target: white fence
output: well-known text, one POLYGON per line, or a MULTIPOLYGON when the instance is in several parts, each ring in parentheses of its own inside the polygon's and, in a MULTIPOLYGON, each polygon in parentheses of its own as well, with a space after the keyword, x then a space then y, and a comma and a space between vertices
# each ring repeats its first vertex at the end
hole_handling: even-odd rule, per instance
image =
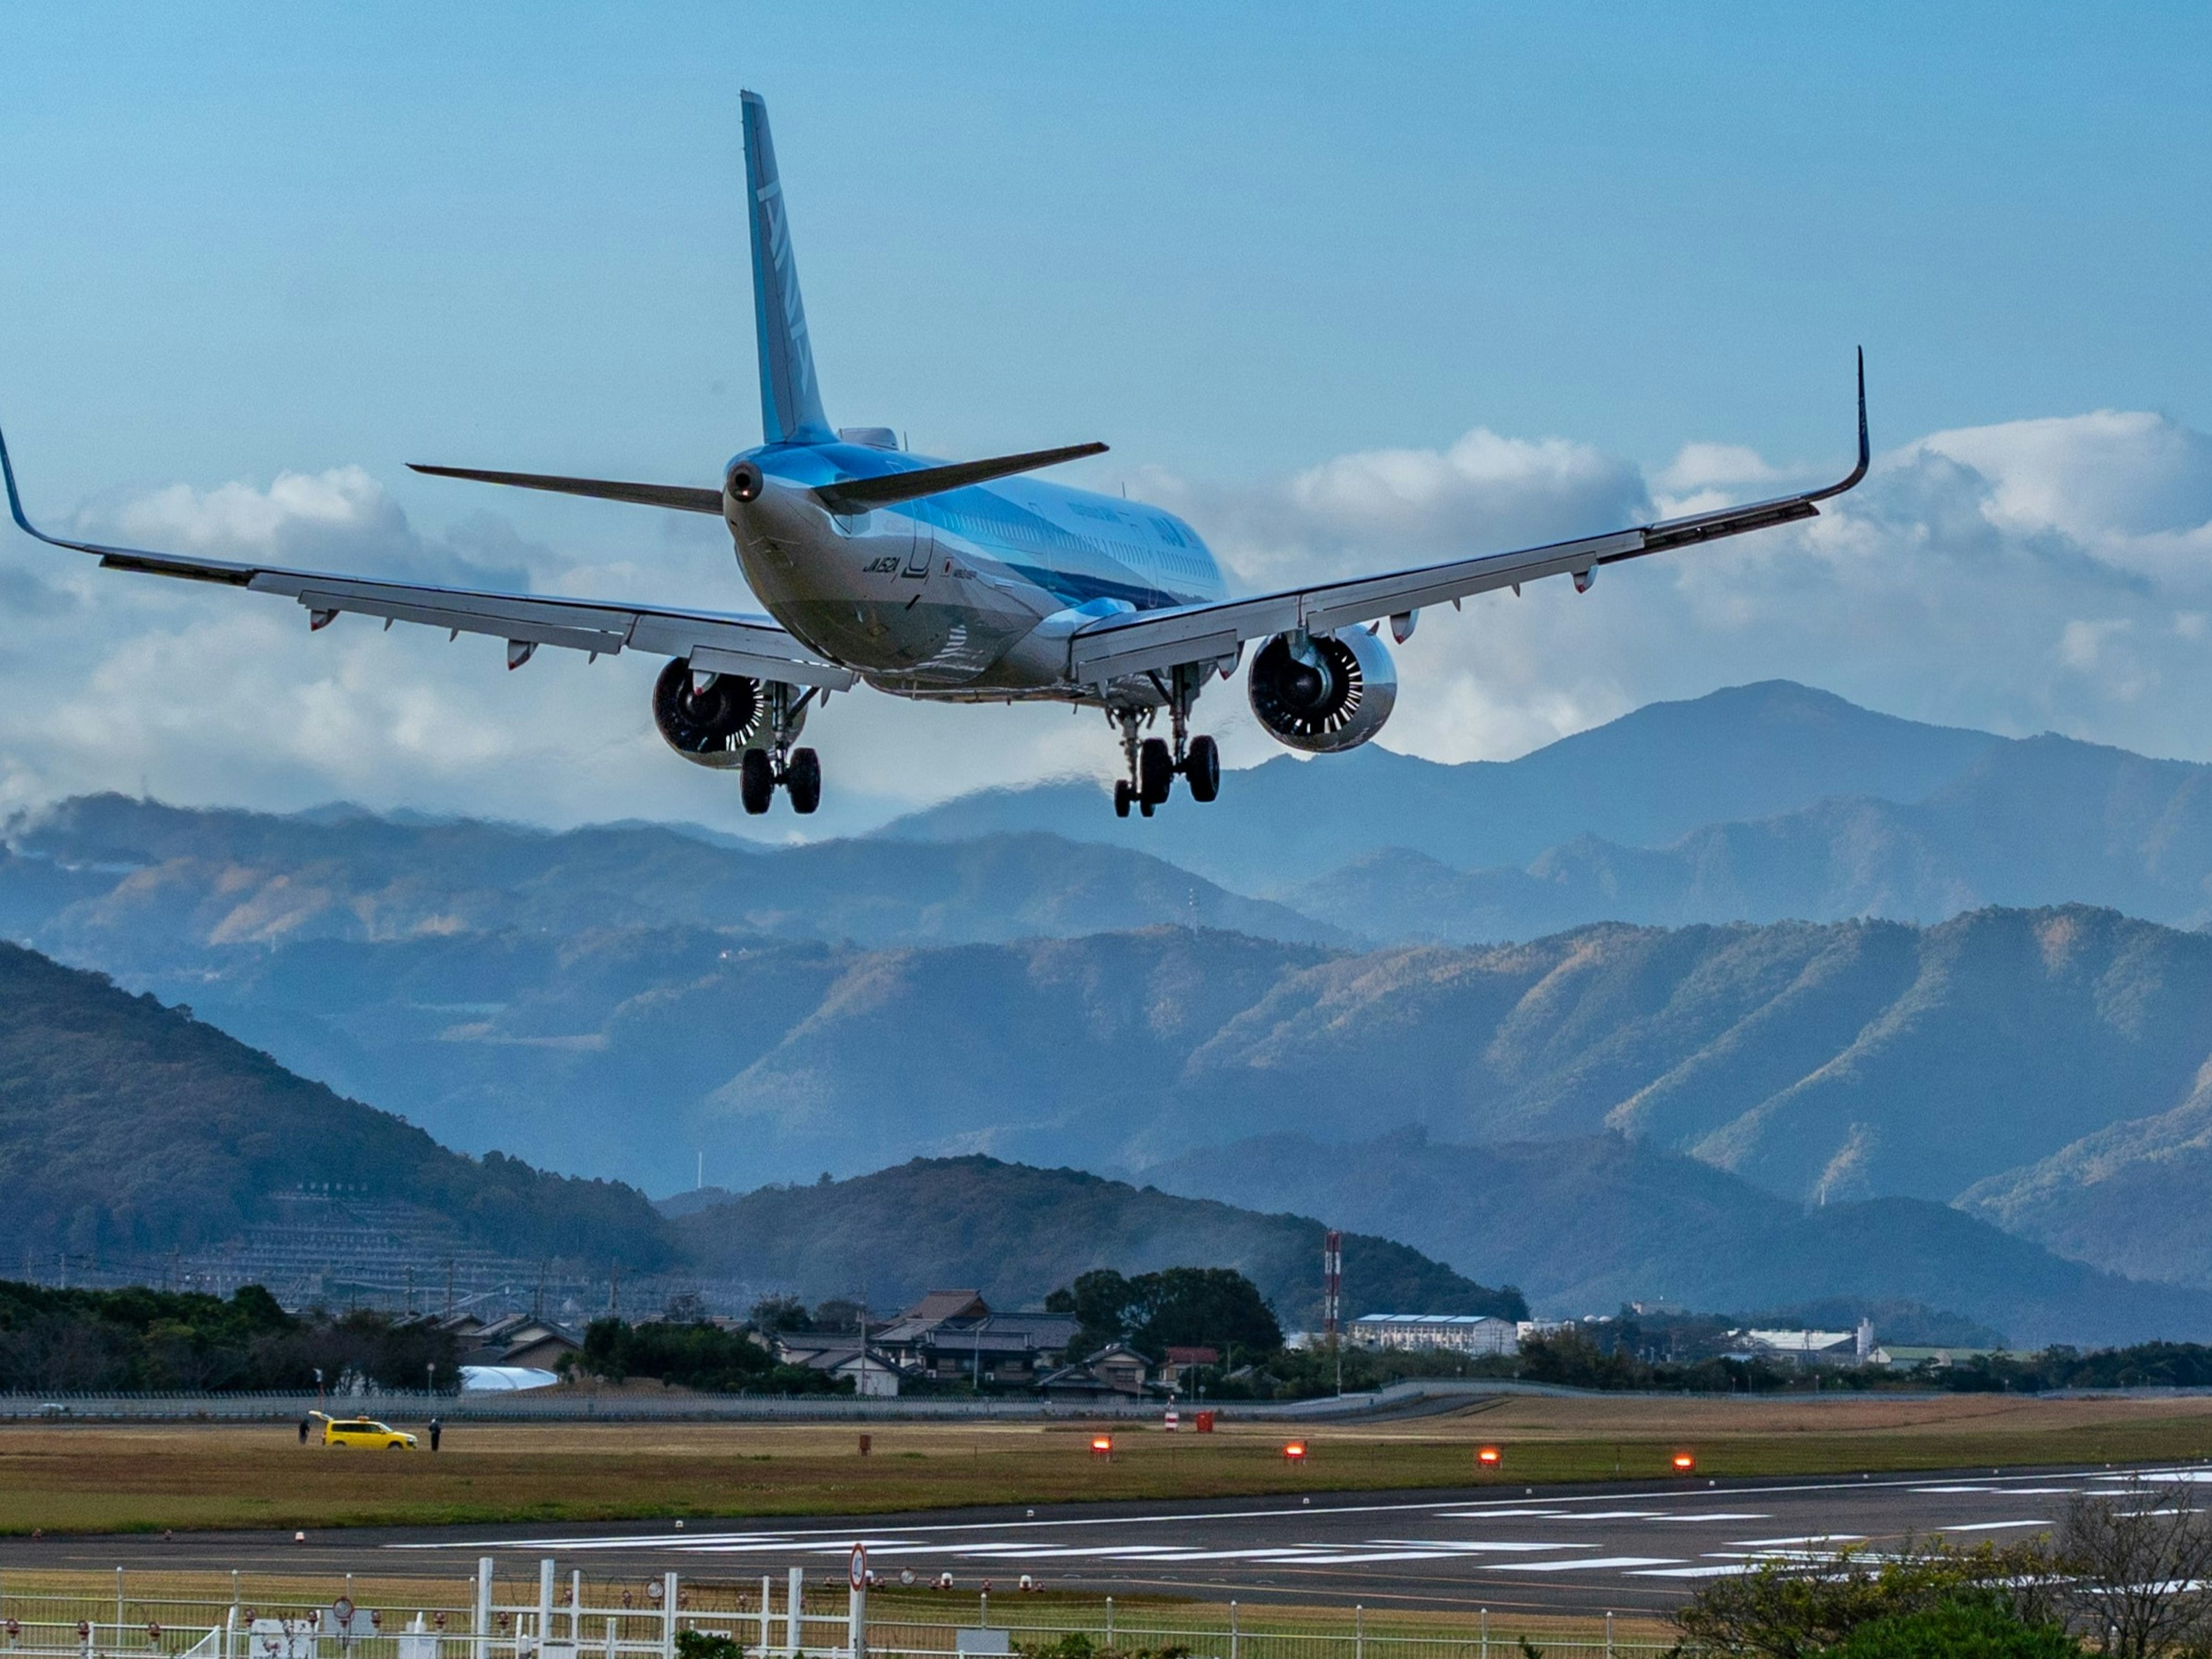
POLYGON ((866 1589, 834 1581, 807 1585, 799 1568, 746 1581, 684 1581, 673 1571, 647 1580, 592 1581, 541 1559, 534 1583, 498 1579, 492 1558, 482 1559, 462 1600, 444 1607, 410 1600, 392 1608, 356 1607, 350 1584, 326 1605, 251 1599, 241 1594, 226 1601, 134 1593, 119 1570, 112 1597, 12 1591, 0 1582, 0 1659, 677 1659, 683 1632, 726 1638, 742 1659, 944 1659, 982 1654, 1111 1659, 1522 1659, 1524 1636, 1548 1659, 1658 1659, 1680 1650, 1671 1644, 1613 1639, 1611 1615, 1585 1634, 1562 1636, 1486 1610, 1408 1634, 1401 1619, 1370 1628, 1364 1608, 1332 1613, 1205 1603, 1078 1606, 1007 1592, 883 1598, 872 1616, 866 1589))

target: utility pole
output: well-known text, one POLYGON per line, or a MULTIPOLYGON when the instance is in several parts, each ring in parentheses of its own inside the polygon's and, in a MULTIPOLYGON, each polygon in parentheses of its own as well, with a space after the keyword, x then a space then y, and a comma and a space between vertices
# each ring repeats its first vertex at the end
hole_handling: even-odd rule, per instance
POLYGON ((1341 1232, 1332 1228, 1325 1233, 1323 1260, 1323 1295, 1324 1334, 1334 1361, 1336 1392, 1340 1397, 1343 1392, 1340 1332, 1341 1275, 1341 1232))

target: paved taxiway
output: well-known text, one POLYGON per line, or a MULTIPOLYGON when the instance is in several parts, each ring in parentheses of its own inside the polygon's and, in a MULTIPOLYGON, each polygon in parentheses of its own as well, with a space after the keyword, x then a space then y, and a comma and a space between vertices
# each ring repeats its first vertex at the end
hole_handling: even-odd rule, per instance
POLYGON ((0 1567, 214 1569, 465 1577, 480 1554, 499 1558, 501 1572, 534 1577, 536 1559, 550 1555, 592 1577, 640 1577, 673 1569, 689 1579, 749 1580, 800 1565, 812 1577, 842 1577, 851 1543, 864 1539, 878 1573, 925 1581, 950 1571, 959 1590, 1013 1589, 1024 1573, 1048 1589, 1388 1606, 1538 1610, 1660 1610, 1714 1577, 1743 1571, 1759 1560, 1858 1543, 1877 1550, 1913 1533, 1963 1543, 2023 1538, 2055 1527, 2075 1493, 2128 1495, 2130 1473, 2154 1485, 2212 1483, 2212 1467, 2113 1470, 1707 1482, 1364 1495, 1005 1509, 790 1522, 689 1519, 680 1531, 665 1523, 396 1528, 314 1532, 301 1544, 287 1534, 223 1533, 0 1540, 0 1567))

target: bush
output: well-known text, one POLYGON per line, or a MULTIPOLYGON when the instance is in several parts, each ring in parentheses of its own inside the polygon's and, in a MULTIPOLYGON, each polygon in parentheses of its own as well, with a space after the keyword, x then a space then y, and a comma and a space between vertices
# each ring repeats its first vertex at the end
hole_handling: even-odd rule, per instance
POLYGON ((695 1630, 684 1630, 677 1633, 675 1646, 678 1659, 744 1659, 744 1649, 741 1644, 726 1635, 695 1630))
POLYGON ((1876 1619, 1858 1626, 1844 1642, 1825 1650, 1828 1659, 2081 1659, 2084 1649, 2057 1624, 2025 1622, 2010 1605, 1995 1595, 1959 1595, 1928 1610, 1876 1619))
MULTIPOLYGON (((1692 1644, 1719 1654, 1797 1659, 1838 1651, 1873 1626, 1943 1616, 1957 1607, 2002 1612, 2017 1628, 2049 1628, 2049 1616, 2033 1597, 2050 1576, 2051 1557, 2036 1545, 2020 1545, 2001 1550, 1985 1545, 1970 1552, 1917 1547, 1909 1540, 1898 1556, 1877 1563, 1849 1550, 1818 1562, 1765 1563, 1741 1577, 1713 1581, 1673 1615, 1674 1622, 1692 1644)), ((2019 1649, 2024 1656, 2043 1650, 2019 1649)))

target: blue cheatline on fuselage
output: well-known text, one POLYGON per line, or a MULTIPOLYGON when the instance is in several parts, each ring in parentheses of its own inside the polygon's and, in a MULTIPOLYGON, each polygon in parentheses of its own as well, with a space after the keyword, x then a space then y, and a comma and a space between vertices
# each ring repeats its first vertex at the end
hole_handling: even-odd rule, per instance
MULTIPOLYGON (((884 518, 906 520, 957 539, 960 550, 981 555, 1072 607, 1100 599, 1119 600, 1141 611, 1224 599, 1226 582, 1203 539, 1186 521, 1160 507, 1024 477, 951 490, 880 511, 884 518)), ((834 481, 886 476, 945 465, 929 458, 843 443, 834 445, 775 445, 742 453, 731 464, 750 459, 767 475, 810 487, 834 481)))

